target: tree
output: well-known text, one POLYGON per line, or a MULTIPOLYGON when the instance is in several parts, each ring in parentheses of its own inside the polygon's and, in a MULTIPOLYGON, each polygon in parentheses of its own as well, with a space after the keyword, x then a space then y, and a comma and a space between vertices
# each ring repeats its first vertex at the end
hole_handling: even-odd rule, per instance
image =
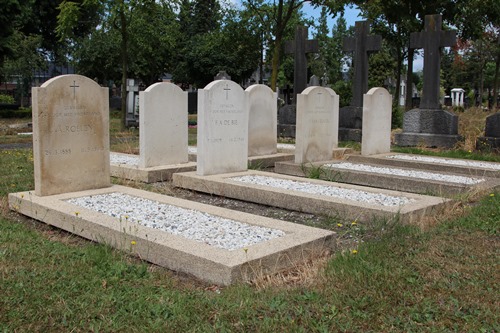
POLYGON ((256 15, 261 19, 264 25, 268 25, 267 19, 271 21, 273 39, 271 63, 272 63, 271 85, 271 89, 275 90, 278 76, 279 66, 282 59, 285 32, 289 25, 291 19, 294 13, 299 10, 304 3, 308 2, 316 6, 326 6, 331 14, 335 14, 343 10, 343 4, 340 4, 340 1, 330 0, 284 0, 272 1, 256 0, 245 0, 243 3, 249 8, 253 10, 256 15))

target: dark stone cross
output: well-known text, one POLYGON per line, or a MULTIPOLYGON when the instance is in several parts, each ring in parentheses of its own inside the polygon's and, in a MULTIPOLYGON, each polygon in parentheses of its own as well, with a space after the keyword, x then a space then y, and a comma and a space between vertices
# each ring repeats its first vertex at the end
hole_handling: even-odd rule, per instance
POLYGON ((304 26, 297 26, 295 34, 295 40, 286 42, 285 47, 285 53, 290 54, 294 54, 294 87, 293 89, 294 103, 296 103, 296 96, 304 90, 307 86, 307 53, 315 53, 319 51, 319 45, 318 40, 308 40, 308 28, 304 26))
POLYGON ((422 32, 411 33, 410 38, 410 48, 424 48, 423 81, 423 92, 420 103, 419 109, 441 109, 439 100, 440 86, 440 47, 453 46, 456 41, 456 35, 455 31, 445 31, 441 30, 442 22, 442 18, 440 14, 434 15, 425 15, 425 30, 422 32))
POLYGON ((70 88, 73 88, 74 96, 75 98, 76 92, 76 88, 80 87, 77 85, 76 86, 76 81, 74 81, 73 85, 70 85, 70 88))
POLYGON ((362 107, 363 100, 363 96, 368 90, 368 52, 373 51, 378 51, 380 48, 382 39, 380 35, 369 35, 370 29, 370 21, 357 21, 355 24, 355 37, 350 37, 344 38, 343 45, 344 51, 354 51, 354 73, 352 93, 353 95, 351 103, 351 106, 356 107, 362 107))

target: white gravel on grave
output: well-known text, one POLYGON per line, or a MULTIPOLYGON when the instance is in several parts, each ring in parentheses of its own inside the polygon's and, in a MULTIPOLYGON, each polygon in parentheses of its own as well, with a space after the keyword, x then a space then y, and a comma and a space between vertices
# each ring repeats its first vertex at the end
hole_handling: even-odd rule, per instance
POLYGON ((295 149, 295 145, 293 144, 288 144, 278 143, 277 146, 278 149, 295 149))
POLYGON ((470 167, 483 168, 495 170, 500 170, 500 163, 489 162, 477 161, 472 161, 458 160, 443 158, 433 157, 419 156, 401 155, 397 154, 399 155, 395 155, 385 156, 388 158, 402 160, 416 161, 432 163, 439 163, 451 165, 470 167))
POLYGON ((139 156, 137 155, 130 155, 118 154, 110 153, 110 163, 112 164, 138 166, 139 164, 139 156))
POLYGON ((188 154, 197 154, 197 147, 195 146, 188 146, 188 154))
POLYGON ((413 199, 401 196, 401 197, 363 191, 362 190, 348 189, 334 186, 314 184, 309 182, 305 182, 265 176, 251 175, 235 177, 227 179, 234 181, 245 183, 301 192, 311 194, 333 197, 371 204, 381 206, 401 206, 414 201, 413 199))
POLYGON ((143 226, 163 231, 227 250, 235 250, 280 237, 285 235, 284 231, 244 223, 195 210, 183 208, 121 193, 111 193, 98 195, 75 198, 67 200, 69 203, 111 216, 119 219, 137 223, 143 226))
POLYGON ((448 175, 432 172, 385 167, 379 167, 371 165, 361 164, 357 164, 347 162, 327 164, 323 166, 332 169, 338 169, 364 172, 406 177, 413 178, 430 180, 469 185, 473 185, 486 181, 482 178, 477 178, 455 175, 448 175))

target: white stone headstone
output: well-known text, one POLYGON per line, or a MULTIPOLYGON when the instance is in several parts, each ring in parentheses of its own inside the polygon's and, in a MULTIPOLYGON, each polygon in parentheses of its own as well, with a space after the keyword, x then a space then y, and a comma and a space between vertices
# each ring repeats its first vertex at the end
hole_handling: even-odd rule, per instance
POLYGON ((257 84, 249 87, 245 90, 248 94, 249 123, 248 136, 248 152, 249 156, 258 156, 276 154, 277 150, 277 94, 270 89, 267 85, 257 84))
POLYGON ((210 83, 205 88, 198 91, 198 121, 197 144, 197 175, 210 175, 241 171, 247 170, 248 162, 248 113, 246 92, 235 82, 228 80, 218 80, 210 83))
POLYGON ((84 190, 101 188, 110 186, 109 135, 109 105, 108 88, 101 87, 94 81, 86 77, 78 75, 62 75, 46 81, 41 87, 32 89, 33 127, 33 144, 35 187, 35 195, 43 196, 84 190))
POLYGON ((145 90, 140 92, 139 143, 140 150, 139 167, 144 168, 166 165, 188 163, 188 126, 187 93, 176 85, 171 83, 155 83, 145 90))
POLYGON ((363 106, 362 137, 362 143, 361 154, 365 156, 390 152, 391 142, 391 130, 392 108, 392 97, 386 89, 382 88, 372 88, 364 95, 363 106))
POLYGON ((296 136, 295 163, 300 163, 324 161, 331 160, 333 151, 338 145, 339 96, 332 89, 323 87, 308 87, 302 93, 297 95, 297 113, 296 136))

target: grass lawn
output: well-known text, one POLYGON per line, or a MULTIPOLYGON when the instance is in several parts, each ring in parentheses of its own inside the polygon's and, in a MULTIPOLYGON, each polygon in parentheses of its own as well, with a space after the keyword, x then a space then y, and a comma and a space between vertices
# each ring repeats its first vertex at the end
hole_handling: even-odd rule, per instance
MULTIPOLYGON (((449 214, 428 222, 424 229, 375 221, 368 237, 358 244, 312 265, 250 283, 221 288, 203 283, 192 278, 141 261, 128 253, 116 251, 104 245, 96 244, 8 211, 6 193, 33 189, 33 157, 30 149, 14 150, 0 150, 0 332, 295 332, 500 332, 500 320, 500 259, 500 193, 489 193, 478 201, 460 201, 449 214)), ((349 225, 324 226, 340 233, 349 229, 363 229, 354 222, 349 225)), ((111 125, 112 138, 135 137, 135 133, 119 131, 111 125)), ((490 155, 498 161, 498 155, 490 155)))

